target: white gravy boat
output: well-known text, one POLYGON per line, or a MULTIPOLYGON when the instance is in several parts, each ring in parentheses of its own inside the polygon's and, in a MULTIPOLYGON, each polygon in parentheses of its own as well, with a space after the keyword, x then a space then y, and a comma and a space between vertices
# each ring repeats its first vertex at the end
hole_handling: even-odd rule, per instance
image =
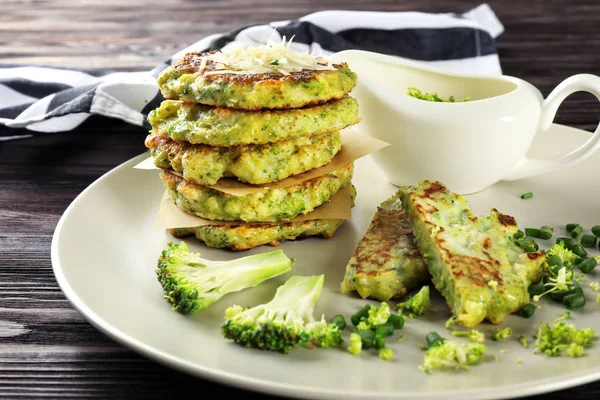
POLYGON ((600 99, 600 77, 587 74, 575 75, 563 81, 545 100, 539 90, 524 80, 508 76, 465 75, 441 70, 410 61, 377 53, 355 50, 347 50, 332 55, 333 62, 346 62, 358 77, 358 83, 351 95, 357 98, 362 120, 357 126, 362 132, 392 144, 370 155, 393 185, 412 184, 424 179, 439 180, 457 193, 466 194, 480 191, 501 180, 514 180, 546 173, 570 166, 592 155, 600 146, 600 126, 582 146, 559 157, 548 159, 528 159, 526 155, 536 134, 549 128, 562 101, 574 91, 588 91, 600 99), (407 95, 407 87, 415 87, 423 92, 436 93, 445 99, 453 95, 457 102, 449 103, 423 101, 407 95), (466 102, 458 102, 467 97, 471 99, 466 102))

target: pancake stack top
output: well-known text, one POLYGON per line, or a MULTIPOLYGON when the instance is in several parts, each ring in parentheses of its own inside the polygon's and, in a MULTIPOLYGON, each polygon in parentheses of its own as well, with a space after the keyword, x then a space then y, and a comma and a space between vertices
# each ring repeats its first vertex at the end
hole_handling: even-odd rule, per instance
POLYGON ((356 75, 344 64, 333 64, 322 58, 291 50, 285 42, 281 43, 270 42, 264 46, 204 53, 188 53, 177 63, 164 70, 156 80, 166 100, 148 116, 152 129, 145 141, 156 166, 163 169, 160 176, 176 206, 181 210, 212 221, 210 225, 170 229, 171 234, 179 237, 194 235, 209 246, 242 250, 265 244, 277 245, 280 241, 318 235, 330 238, 343 221, 313 219, 298 221, 293 218, 308 214, 331 199, 342 188, 349 187, 352 197, 355 191, 352 182, 353 165, 349 164, 318 177, 288 185, 277 185, 283 180, 328 164, 342 148, 341 130, 358 122, 358 103, 348 94, 356 84, 356 75), (213 186, 224 179, 240 181, 247 185, 261 185, 265 190, 238 196, 226 193, 213 186))

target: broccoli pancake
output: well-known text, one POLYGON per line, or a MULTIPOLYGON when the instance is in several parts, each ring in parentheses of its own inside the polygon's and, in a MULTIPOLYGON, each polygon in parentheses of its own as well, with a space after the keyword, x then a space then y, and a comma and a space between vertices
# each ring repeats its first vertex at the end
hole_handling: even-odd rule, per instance
POLYGON ((197 185, 187 182, 182 178, 167 171, 161 171, 160 176, 168 190, 175 205, 181 210, 209 220, 259 222, 274 222, 292 219, 299 215, 306 215, 317 207, 326 202, 342 188, 351 183, 353 163, 342 168, 327 174, 284 188, 270 188, 261 192, 240 196, 236 196, 203 186, 197 185))
POLYGON ((166 99, 246 110, 298 108, 322 104, 334 99, 341 99, 353 89, 357 82, 357 76, 345 63, 332 65, 330 69, 315 69, 319 64, 291 72, 283 73, 274 68, 268 72, 252 73, 252 70, 244 71, 235 66, 224 65, 211 59, 220 52, 218 51, 207 53, 189 52, 179 62, 166 68, 159 74, 157 81, 160 91, 166 99), (224 66, 226 70, 219 70, 219 66, 224 66))
POLYGON ((358 103, 354 98, 348 96, 340 100, 305 109, 290 110, 260 111, 255 112, 212 107, 169 100, 162 101, 161 106, 149 112, 148 120, 154 133, 170 137, 175 140, 188 142, 194 144, 204 144, 214 146, 230 146, 271 143, 295 137, 310 136, 321 133, 338 131, 359 122, 358 103))
POLYGON ((404 296, 407 292, 420 287, 431 279, 424 261, 414 241, 411 224, 404 211, 397 191, 394 195, 379 205, 367 231, 360 241, 353 255, 347 264, 344 278, 341 284, 341 293, 347 293, 355 291, 363 298, 371 298, 383 301, 404 296))
POLYGON ((411 221, 417 245, 427 265, 436 289, 444 296, 455 319, 462 326, 472 328, 486 319, 493 324, 500 324, 508 314, 515 312, 530 301, 528 289, 531 284, 540 280, 546 252, 526 252, 517 245, 513 237, 519 229, 514 218, 492 209, 490 215, 478 217, 472 211, 465 197, 451 192, 441 182, 422 181, 414 186, 405 186, 399 189, 403 206, 411 221))
MULTIPOLYGON (((209 247, 229 249, 235 251, 243 251, 263 245, 277 246, 283 241, 290 241, 315 236, 327 239, 332 237, 336 231, 343 223, 344 219, 316 219, 311 220, 270 223, 221 224, 205 226, 167 229, 174 236, 180 238, 192 236, 205 243, 209 247)), ((353 208, 356 195, 356 189, 352 184, 350 194, 352 201, 353 208)))
POLYGON ((250 184, 262 184, 276 182, 327 164, 341 149, 342 143, 339 131, 331 134, 323 134, 312 137, 301 137, 265 145, 255 145, 228 147, 216 147, 204 145, 192 145, 185 142, 174 141, 168 138, 156 135, 149 135, 145 142, 146 146, 151 149, 151 154, 157 167, 165 169, 172 169, 182 174, 186 181, 201 185, 214 185, 221 177, 233 177, 250 184))
POLYGON ((243 251, 263 245, 277 246, 283 241, 300 239, 312 236, 319 236, 325 238, 331 238, 337 229, 345 220, 335 219, 325 220, 311 220, 279 223, 228 225, 213 225, 190 228, 177 228, 168 230, 174 237, 183 238, 189 236, 193 236, 210 247, 229 249, 235 251, 243 251))
POLYGON ((340 219, 311 220, 277 223, 255 223, 235 225, 214 225, 186 228, 167 229, 174 236, 180 238, 192 236, 205 243, 209 247, 230 249, 236 251, 243 251, 263 245, 277 246, 283 241, 294 240, 314 236, 319 236, 325 238, 331 238, 337 229, 344 221, 340 219))

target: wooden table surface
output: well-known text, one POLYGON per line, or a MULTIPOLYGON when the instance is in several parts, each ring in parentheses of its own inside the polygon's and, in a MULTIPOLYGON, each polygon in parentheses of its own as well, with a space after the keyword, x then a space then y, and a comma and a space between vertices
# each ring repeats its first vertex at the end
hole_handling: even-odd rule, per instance
MULTIPOLYGON (((128 159, 145 151, 143 144, 146 131, 116 121, 92 117, 75 131, 9 142, 0 144, 0 398, 34 397, 115 398, 178 398, 187 390, 201 396, 215 388, 218 394, 248 396, 252 394, 192 378, 152 362, 115 343, 90 325, 70 305, 58 287, 51 269, 50 248, 54 228, 64 210, 79 193, 101 175, 128 159)), ((292 2, 262 0, 253 2, 240 0, 217 1, 155 0, 95 0, 81 1, 3 0, 0 16, 0 63, 26 63, 72 67, 132 70, 150 69, 176 51, 211 33, 226 31, 244 25, 292 18, 323 9, 416 10, 430 12, 464 12, 478 5, 476 1, 396 1, 392 0, 348 1, 299 0, 292 2)), ((575 73, 600 73, 600 4, 599 0, 535 1, 489 1, 505 28, 505 32, 498 40, 498 49, 504 73, 522 78, 537 86, 546 95, 562 80, 575 73)), ((566 101, 559 111, 556 122, 591 130, 597 125, 600 107, 596 99, 588 94, 575 94, 566 101)), ((546 395, 534 399, 600 399, 599 382, 546 395)), ((15 134, 28 132, 14 129, 15 134)))

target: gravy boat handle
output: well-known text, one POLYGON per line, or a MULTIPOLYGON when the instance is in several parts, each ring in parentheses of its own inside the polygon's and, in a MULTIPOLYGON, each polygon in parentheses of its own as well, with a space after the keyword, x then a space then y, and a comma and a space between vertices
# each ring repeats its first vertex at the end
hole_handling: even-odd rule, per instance
MULTIPOLYGON (((562 169, 575 164, 587 158, 600 148, 600 124, 591 137, 582 145, 578 148, 566 154, 550 159, 533 159, 525 158, 505 180, 510 181, 542 174, 562 169)), ((586 91, 596 96, 600 101, 600 77, 589 74, 579 74, 567 78, 554 89, 543 103, 540 124, 540 132, 546 131, 551 125, 558 109, 560 105, 570 94, 580 91, 586 91)))

